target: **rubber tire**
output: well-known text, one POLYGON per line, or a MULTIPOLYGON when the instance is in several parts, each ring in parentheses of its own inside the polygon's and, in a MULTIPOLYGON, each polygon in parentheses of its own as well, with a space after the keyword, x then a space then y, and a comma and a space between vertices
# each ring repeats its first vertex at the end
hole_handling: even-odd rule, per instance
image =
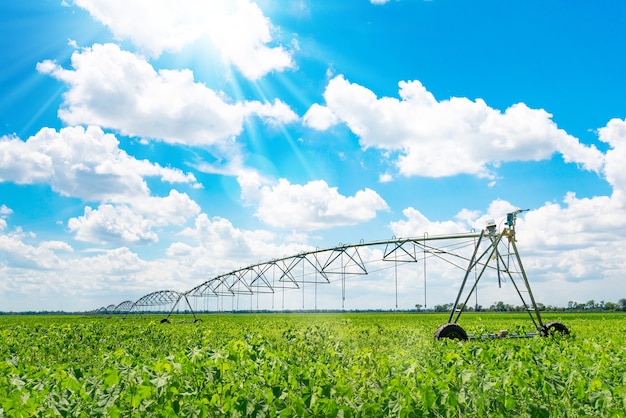
POLYGON ((446 338, 451 339, 464 340, 462 341, 468 340, 468 336, 466 332, 462 327, 455 323, 448 323, 439 327, 434 334, 435 338, 439 339, 446 338))
POLYGON ((546 324, 543 328, 542 333, 543 336, 553 336, 557 334, 562 335, 569 335, 570 333, 569 329, 563 324, 559 322, 551 322, 546 324))

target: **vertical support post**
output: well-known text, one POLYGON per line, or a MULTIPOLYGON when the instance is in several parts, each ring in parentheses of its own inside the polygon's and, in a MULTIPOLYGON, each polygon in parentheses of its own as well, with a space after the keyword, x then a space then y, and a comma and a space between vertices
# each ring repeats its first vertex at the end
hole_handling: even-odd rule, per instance
POLYGON ((314 303, 314 308, 316 312, 317 310, 317 277, 318 271, 316 267, 315 272, 315 286, 314 303))
MULTIPOLYGON (((475 263, 477 253, 484 234, 484 230, 482 230, 477 243, 476 244, 471 258, 467 268, 460 288, 458 293, 450 315, 448 321, 449 324, 453 321, 453 317, 464 289, 467 279, 475 263)), ((460 313, 457 317, 457 321, 460 315, 460 313)))
POLYGON ((426 280, 426 236, 427 238, 428 234, 426 231, 424 234, 423 249, 423 268, 424 272, 423 276, 424 282, 424 310, 428 309, 427 308, 427 301, 426 280))
MULTIPOLYGON (((476 268, 474 265, 475 287, 475 311, 478 311, 478 288, 477 290, 478 278, 476 268)), ((476 245, 476 240, 474 237, 474 245, 476 245)))
POLYGON ((343 262, 343 252, 342 250, 341 256, 341 260, 342 280, 342 310, 346 309, 345 308, 345 270, 346 266, 343 262))
POLYGON ((394 262, 395 282, 395 304, 396 312, 398 309, 398 277, 397 258, 397 251, 394 251, 394 262))
POLYGON ((166 319, 168 323, 169 322, 169 318, 172 314, 174 310, 178 304, 180 299, 180 295, 179 297, 173 305, 168 314, 165 320, 162 320, 162 322, 165 321, 166 319))
POLYGON ((194 318, 194 322, 197 321, 198 317, 197 319, 196 314, 189 301, 186 294, 183 294, 182 297, 184 297, 185 301, 186 301, 188 306, 192 313, 194 318))
POLYGON ((515 243, 514 235, 510 238, 510 242, 512 245, 520 271, 522 277, 532 304, 539 325, 538 329, 543 327, 544 325, 540 315, 540 313, 533 294, 524 269, 517 247, 515 243))

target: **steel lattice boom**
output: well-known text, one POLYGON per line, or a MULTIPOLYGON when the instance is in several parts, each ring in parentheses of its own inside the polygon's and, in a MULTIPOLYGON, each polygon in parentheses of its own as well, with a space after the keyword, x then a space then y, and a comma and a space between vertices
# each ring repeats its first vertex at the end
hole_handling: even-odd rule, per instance
POLYGON ((466 271, 448 321, 436 334, 441 337, 467 338, 463 330, 456 324, 481 278, 488 271, 496 272, 499 284, 505 279, 511 282, 537 329, 545 335, 553 324, 544 325, 525 273, 516 244, 515 221, 518 211, 507 215, 506 226, 499 232, 493 221, 483 231, 433 236, 425 234, 421 237, 403 238, 359 243, 314 250, 251 265, 212 277, 187 291, 166 290, 149 293, 135 302, 127 301, 101 309, 107 312, 131 312, 142 308, 171 306, 170 313, 183 301, 196 317, 188 298, 220 298, 247 295, 274 294, 278 291, 301 289, 308 285, 314 284, 317 293, 317 285, 328 284, 341 279, 342 307, 346 296, 346 278, 371 274, 370 264, 376 261, 391 262, 396 270, 396 289, 397 285, 397 265, 407 263, 423 263, 424 273, 424 298, 425 294, 426 266, 427 260, 437 260, 464 271, 466 271), (472 280, 468 279, 472 270, 476 277, 472 280))

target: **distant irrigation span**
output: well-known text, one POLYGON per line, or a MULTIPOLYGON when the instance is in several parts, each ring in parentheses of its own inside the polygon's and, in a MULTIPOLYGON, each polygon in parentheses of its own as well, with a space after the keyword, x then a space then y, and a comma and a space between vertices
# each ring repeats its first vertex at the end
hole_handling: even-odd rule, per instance
MULTIPOLYGON (((467 339, 468 335, 457 323, 471 296, 477 292, 477 284, 487 271, 495 273, 500 287, 503 280, 510 281, 539 333, 545 335, 556 332, 569 333, 566 327, 559 323, 544 324, 526 276, 516 244, 515 227, 516 217, 521 211, 508 213, 501 231, 493 220, 483 230, 456 234, 402 238, 349 244, 303 252, 290 256, 251 265, 213 277, 186 291, 162 290, 150 293, 135 301, 126 301, 98 309, 94 313, 115 314, 158 312, 169 312, 162 322, 168 322, 171 314, 177 309, 191 312, 197 321, 197 300, 204 301, 204 311, 225 311, 224 300, 229 298, 232 311, 240 310, 239 299, 243 296, 250 296, 250 310, 254 310, 252 296, 257 295, 257 310, 259 310, 259 295, 269 295, 274 311, 278 294, 282 299, 281 309, 285 309, 285 292, 302 291, 302 309, 304 309, 305 289, 314 289, 315 310, 317 309, 318 287, 325 285, 340 287, 342 309, 345 309, 347 279, 384 272, 384 289, 395 288, 395 305, 398 310, 398 294, 399 266, 422 263, 424 308, 426 308, 426 287, 427 265, 436 264, 449 274, 455 268, 464 272, 460 286, 447 323, 441 326, 434 335, 440 338, 452 338, 467 339), (210 299, 216 300, 215 309, 208 309, 210 299)), ((415 281, 419 278, 414 269, 411 279, 415 281)))
MULTIPOLYGON (((314 292, 315 306, 317 306, 318 285, 339 284, 341 289, 341 308, 344 309, 347 294, 346 285, 348 279, 386 271, 385 277, 395 279, 392 287, 396 287, 396 309, 398 305, 397 291, 398 283, 398 265, 410 262, 417 263, 433 256, 441 258, 444 254, 451 259, 468 260, 460 250, 473 245, 479 234, 469 233, 435 237, 424 236, 419 238, 394 238, 390 240, 357 243, 310 251, 245 267, 213 278, 204 282, 185 293, 189 297, 209 298, 216 297, 232 297, 236 295, 253 295, 270 294, 275 298, 279 293, 284 299, 285 291, 302 290, 303 298, 305 288, 314 292), (446 246, 432 246, 431 241, 448 241, 446 246)), ((273 298, 272 309, 276 305, 273 298)))
MULTIPOLYGON (((425 281, 428 260, 434 258, 464 270, 481 233, 469 232, 458 234, 404 238, 344 244, 329 248, 312 250, 247 266, 213 277, 186 291, 162 290, 150 293, 133 302, 129 300, 93 311, 100 313, 138 313, 153 310, 174 312, 177 308, 190 311, 195 314, 195 310, 214 311, 228 310, 228 299, 231 303, 231 310, 237 310, 236 298, 240 296, 271 295, 273 310, 278 304, 276 298, 284 297, 285 292, 313 290, 316 298, 318 286, 334 284, 341 288, 341 309, 345 308, 346 294, 346 282, 351 278, 385 272, 385 277, 393 279, 392 287, 398 287, 398 268, 409 263, 422 263, 423 267, 419 273, 425 281), (215 299, 215 308, 210 309, 208 301, 215 299), (203 307, 198 308, 197 299, 204 301, 203 307)), ((418 281, 418 272, 413 274, 418 281)), ((424 293, 424 307, 427 299, 424 293)))

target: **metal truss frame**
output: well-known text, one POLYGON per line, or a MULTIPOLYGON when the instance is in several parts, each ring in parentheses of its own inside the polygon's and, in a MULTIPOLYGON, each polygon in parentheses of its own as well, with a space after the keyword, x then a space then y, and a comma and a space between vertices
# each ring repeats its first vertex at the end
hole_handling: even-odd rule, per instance
POLYGON ((184 300, 194 317, 194 321, 198 319, 194 310, 188 300, 186 292, 180 292, 173 290, 164 290, 150 293, 137 300, 132 306, 130 310, 137 309, 143 307, 167 306, 172 305, 166 318, 160 322, 166 322, 178 305, 181 300, 184 300))
POLYGON ((342 297, 342 305, 346 298, 346 279, 351 276, 368 275, 370 272, 361 252, 364 247, 384 247, 382 261, 401 263, 414 262, 425 262, 427 255, 443 259, 458 267, 458 263, 447 259, 469 261, 468 257, 461 254, 458 250, 467 246, 469 240, 475 239, 480 234, 473 232, 459 234, 431 236, 426 235, 418 238, 397 238, 368 242, 362 241, 356 244, 340 244, 335 247, 314 250, 247 266, 230 272, 213 277, 185 292, 166 290, 149 293, 135 302, 127 301, 103 309, 109 312, 132 312, 144 307, 172 305, 169 316, 176 308, 181 300, 185 301, 189 309, 193 312, 188 297, 233 297, 239 295, 270 294, 289 289, 301 289, 310 284, 330 284, 336 276, 341 279, 342 297), (465 240, 460 244, 444 250, 432 242, 465 240), (418 256, 423 252, 423 258, 418 256))
POLYGON ((383 247, 381 261, 396 263, 396 287, 397 285, 397 263, 424 263, 424 280, 426 280, 426 258, 436 258, 465 271, 463 279, 446 325, 455 325, 459 320, 478 284, 487 271, 497 273, 499 287, 504 279, 511 282, 537 330, 545 333, 546 327, 543 322, 529 283, 516 245, 515 228, 516 215, 522 211, 507 214, 506 226, 499 232, 494 221, 480 232, 473 231, 465 233, 431 236, 425 233, 422 237, 400 238, 352 244, 341 244, 335 247, 314 250, 255 264, 213 277, 185 292, 166 290, 149 293, 135 302, 127 301, 103 309, 108 312, 129 312, 144 307, 171 305, 168 318, 181 301, 185 301, 189 309, 197 319, 188 297, 215 297, 274 293, 278 290, 291 289, 303 289, 306 284, 331 284, 331 277, 340 277, 342 286, 342 309, 346 289, 345 285, 346 277, 370 274, 361 250, 366 247, 383 247), (474 281, 470 280, 471 271, 475 274, 474 281))
POLYGON ((115 313, 125 313, 130 312, 133 308, 135 304, 135 302, 131 300, 127 300, 120 303, 116 306, 115 307, 113 311, 115 313))

